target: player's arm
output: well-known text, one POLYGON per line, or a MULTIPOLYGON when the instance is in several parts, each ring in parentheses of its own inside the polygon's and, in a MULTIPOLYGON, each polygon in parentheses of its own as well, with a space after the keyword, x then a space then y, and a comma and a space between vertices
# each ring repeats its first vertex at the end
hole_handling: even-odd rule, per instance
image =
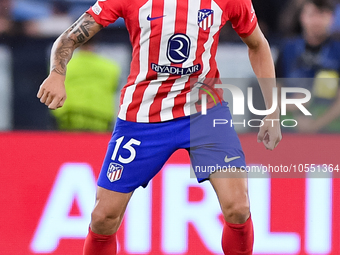
MULTIPOLYGON (((275 79, 275 69, 274 64, 269 45, 258 25, 250 36, 241 39, 248 45, 249 57, 250 61, 255 74, 258 79, 264 99, 267 110, 271 108, 273 100, 272 93, 272 89, 276 86, 275 79)), ((258 136, 258 141, 263 143, 267 149, 272 150, 274 149, 282 138, 279 121, 264 121, 265 124, 261 127, 258 136)), ((265 119, 273 119, 277 120, 280 119, 280 112, 278 106, 277 109, 271 114, 265 117, 265 119)))
POLYGON ((102 29, 102 26, 95 22, 92 16, 86 13, 85 13, 67 30, 59 36, 57 40, 54 43, 51 51, 50 70, 50 74, 41 85, 37 95, 41 102, 48 106, 51 109, 55 109, 60 107, 64 104, 66 97, 65 85, 64 84, 66 73, 66 67, 72 56, 75 49, 86 42, 102 29))

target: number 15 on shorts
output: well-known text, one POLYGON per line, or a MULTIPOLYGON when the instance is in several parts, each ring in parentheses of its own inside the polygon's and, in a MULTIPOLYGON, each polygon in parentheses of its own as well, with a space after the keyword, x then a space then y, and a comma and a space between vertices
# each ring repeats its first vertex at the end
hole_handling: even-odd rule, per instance
MULTIPOLYGON (((133 145, 139 146, 141 143, 141 141, 139 141, 133 138, 131 138, 128 142, 123 145, 122 148, 127 150, 130 152, 130 156, 126 158, 124 158, 120 155, 118 155, 118 161, 121 163, 126 164, 130 163, 135 159, 136 155, 136 151, 133 145)), ((115 161, 117 156, 118 151, 124 139, 124 135, 116 140, 116 144, 113 151, 111 158, 111 160, 115 161)))

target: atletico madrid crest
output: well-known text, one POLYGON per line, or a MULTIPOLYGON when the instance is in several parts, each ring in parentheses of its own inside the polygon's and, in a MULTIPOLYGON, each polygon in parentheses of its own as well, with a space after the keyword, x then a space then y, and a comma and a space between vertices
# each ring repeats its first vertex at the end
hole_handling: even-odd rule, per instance
POLYGON ((210 9, 202 9, 198 11, 198 23, 199 27, 203 29, 204 31, 208 29, 213 25, 213 21, 214 11, 210 9))
POLYGON ((111 183, 112 182, 119 180, 121 177, 123 169, 123 166, 119 164, 115 163, 111 162, 113 163, 110 163, 109 168, 108 166, 107 176, 111 183))

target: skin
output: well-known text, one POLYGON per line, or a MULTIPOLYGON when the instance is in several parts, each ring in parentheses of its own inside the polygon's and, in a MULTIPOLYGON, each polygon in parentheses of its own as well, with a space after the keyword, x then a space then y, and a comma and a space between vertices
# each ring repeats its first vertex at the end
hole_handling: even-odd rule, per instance
MULTIPOLYGON (((273 60, 270 49, 269 45, 266 39, 258 26, 257 26, 254 31, 251 35, 247 37, 241 39, 248 45, 248 52, 250 61, 255 74, 258 79, 260 86, 264 99, 267 110, 272 106, 272 89, 276 87, 275 76, 275 70, 273 60)), ((282 138, 280 127, 277 121, 273 121, 274 125, 273 126, 271 121, 264 121, 265 124, 260 128, 257 139, 259 143, 263 143, 267 150, 273 150, 277 146, 279 142, 282 138)), ((278 107, 272 114, 266 116, 264 119, 280 119, 280 112, 278 107)))
POLYGON ((67 64, 70 60, 75 49, 85 43, 104 27, 95 22, 91 15, 87 14, 83 14, 70 28, 60 35, 53 45, 51 52, 51 62, 50 64, 51 68, 49 76, 43 82, 38 92, 37 97, 40 98, 40 102, 45 104, 50 109, 56 109, 62 107, 66 99, 65 82, 67 64))
MULTIPOLYGON (((62 106, 66 98, 65 88, 64 84, 67 64, 71 58, 75 49, 87 41, 103 27, 96 23, 90 15, 85 14, 57 39, 53 46, 51 54, 51 69, 50 74, 42 84, 37 95, 41 102, 48 106, 51 109, 56 109, 62 106)), ((247 180, 245 173, 239 173, 235 176, 228 175, 227 178, 222 178, 215 173, 210 176, 210 181, 218 197, 225 220, 231 223, 244 223, 250 216, 247 180)), ((92 231, 99 234, 110 235, 116 232, 121 224, 126 207, 131 197, 132 193, 121 193, 112 191, 98 187, 95 207, 91 215, 91 222, 90 226, 92 231)), ((249 57, 255 73, 259 80, 261 88, 265 101, 267 107, 270 107, 272 102, 272 89, 275 85, 274 79, 275 75, 274 66, 269 46, 267 41, 258 26, 257 26, 254 32, 242 40, 248 45, 249 51, 249 57)), ((271 122, 265 121, 269 123, 261 127, 258 136, 258 142, 262 142, 267 149, 272 150, 276 147, 281 138, 280 126, 276 122, 272 128, 271 122)), ((267 116, 268 119, 279 119, 279 111, 278 109, 272 114, 267 116)))

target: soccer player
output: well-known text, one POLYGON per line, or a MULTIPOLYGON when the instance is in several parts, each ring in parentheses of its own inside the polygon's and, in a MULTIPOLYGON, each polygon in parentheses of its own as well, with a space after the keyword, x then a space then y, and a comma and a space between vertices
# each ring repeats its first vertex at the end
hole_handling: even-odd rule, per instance
MULTIPOLYGON (((199 96, 191 91, 192 80, 197 79, 199 85, 204 85, 205 80, 219 78, 215 57, 220 29, 227 21, 231 21, 234 29, 248 46, 250 62, 259 81, 267 108, 272 106, 272 89, 276 86, 274 82, 262 82, 261 78, 273 81, 275 74, 273 62, 268 43, 257 24, 256 16, 250 0, 99 0, 57 39, 53 46, 51 54, 51 70, 49 76, 42 84, 38 92, 38 98, 51 109, 62 107, 66 98, 64 83, 67 63, 71 59, 73 51, 92 37, 100 30, 120 17, 124 17, 133 48, 130 74, 121 94, 120 107, 117 121, 98 180, 96 203, 92 213, 89 232, 86 238, 83 251, 85 255, 116 254, 116 233, 121 223, 128 202, 134 190, 140 186, 145 187, 174 151, 182 147, 189 151, 192 167, 209 163, 221 165, 226 164, 239 168, 245 165, 245 161, 241 146, 236 133, 230 125, 221 125, 207 135, 199 128, 190 133, 190 124, 203 127, 215 117, 231 118, 226 102, 208 108, 206 116, 194 112, 190 106, 194 103, 199 108, 199 96)), ((213 178, 217 173, 195 173, 199 182, 209 180, 217 194, 225 221, 222 237, 222 247, 225 254, 252 254, 253 240, 253 228, 250 214, 246 175, 238 175, 239 178, 213 178)), ((258 141, 263 143, 267 149, 273 150, 281 139, 280 125, 276 122, 266 121, 258 133, 258 141)), ((279 120, 279 108, 265 118, 279 120)))

